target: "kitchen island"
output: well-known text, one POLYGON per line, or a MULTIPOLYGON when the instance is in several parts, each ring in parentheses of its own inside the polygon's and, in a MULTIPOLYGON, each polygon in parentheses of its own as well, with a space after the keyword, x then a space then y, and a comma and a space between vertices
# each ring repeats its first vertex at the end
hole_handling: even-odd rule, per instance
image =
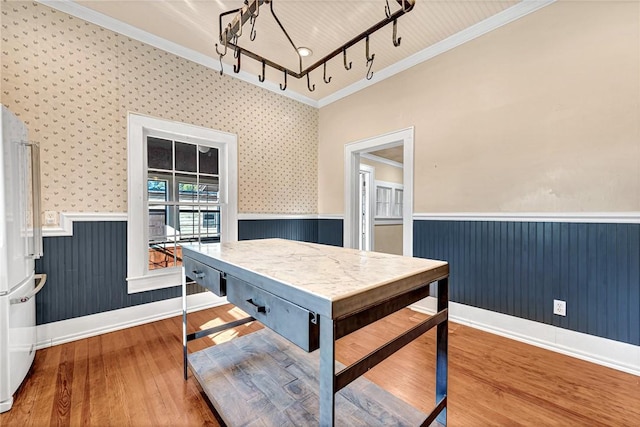
POLYGON ((280 423, 285 419, 323 425, 348 424, 350 416, 360 420, 373 408, 388 418, 386 424, 431 424, 434 420, 446 425, 448 288, 449 267, 446 262, 370 252, 280 239, 266 239, 226 243, 183 245, 185 275, 248 313, 250 317, 196 333, 186 334, 186 286, 183 281, 183 337, 186 379, 188 363, 221 417, 229 426, 250 424, 241 417, 255 411, 263 424, 280 423), (400 401, 360 376, 386 358, 433 327, 437 327, 436 404, 430 414, 413 413, 400 401), (343 367, 335 362, 335 341, 429 295, 429 284, 436 282, 438 312, 349 366, 343 367), (186 345, 188 341, 257 319, 271 331, 262 331, 188 355, 186 345), (276 372, 277 361, 284 367, 293 367, 279 377, 267 374, 259 384, 248 376, 276 372), (285 394, 275 393, 273 384, 279 381, 285 394), (289 405, 285 399, 297 393, 299 399, 289 405), (357 405, 355 409, 344 403, 344 399, 357 405), (241 397, 246 402, 238 406, 241 397), (263 345, 260 351, 253 347, 263 345))

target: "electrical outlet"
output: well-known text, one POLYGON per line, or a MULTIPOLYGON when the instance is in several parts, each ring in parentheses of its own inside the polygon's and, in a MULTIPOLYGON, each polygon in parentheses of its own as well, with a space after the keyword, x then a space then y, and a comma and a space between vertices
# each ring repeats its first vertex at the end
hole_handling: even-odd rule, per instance
POLYGON ((555 300, 554 298, 553 305, 553 312, 555 315, 566 316, 566 301, 560 300, 555 300))
POLYGON ((44 215, 45 219, 45 225, 56 225, 57 223, 57 212, 55 211, 45 211, 44 215))

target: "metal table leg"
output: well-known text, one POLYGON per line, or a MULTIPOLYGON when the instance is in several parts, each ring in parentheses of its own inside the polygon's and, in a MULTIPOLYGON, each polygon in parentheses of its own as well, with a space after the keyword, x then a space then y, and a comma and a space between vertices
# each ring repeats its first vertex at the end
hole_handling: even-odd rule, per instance
MULTIPOLYGON (((436 406, 443 402, 444 406, 440 414, 436 419, 439 424, 446 425, 447 419, 447 411, 446 404, 448 380, 448 314, 447 315, 447 320, 437 325, 436 362, 436 406)), ((448 277, 438 281, 437 286, 437 308, 438 312, 446 309, 448 311, 448 277)))
POLYGON ((333 319, 326 316, 320 316, 320 348, 319 393, 320 427, 333 427, 335 422, 335 325, 333 319))

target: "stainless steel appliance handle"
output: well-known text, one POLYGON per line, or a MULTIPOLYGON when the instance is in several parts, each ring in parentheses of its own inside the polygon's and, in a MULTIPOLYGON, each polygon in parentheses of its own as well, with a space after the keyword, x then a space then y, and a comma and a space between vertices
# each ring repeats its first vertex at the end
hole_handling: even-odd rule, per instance
POLYGON ((31 150, 31 171, 32 175, 31 177, 32 187, 31 191, 32 199, 33 245, 33 253, 27 255, 34 259, 38 259, 43 255, 43 251, 41 210, 41 188, 40 165, 40 148, 38 143, 29 141, 23 143, 27 148, 31 150))
POLYGON ((39 281, 38 285, 30 292, 26 295, 16 298, 10 299, 10 304, 12 305, 16 304, 25 303, 29 301, 33 297, 43 288, 46 282, 47 278, 47 274, 36 274, 35 279, 39 281))

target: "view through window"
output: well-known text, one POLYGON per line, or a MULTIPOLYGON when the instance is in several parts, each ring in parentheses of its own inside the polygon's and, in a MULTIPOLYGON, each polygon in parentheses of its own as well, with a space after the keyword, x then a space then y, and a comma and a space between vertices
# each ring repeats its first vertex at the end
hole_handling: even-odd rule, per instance
POLYGON ((217 147, 147 136, 147 174, 148 240, 149 249, 148 266, 149 270, 153 270, 178 266, 182 264, 182 256, 180 244, 184 242, 220 242, 219 153, 217 147))

